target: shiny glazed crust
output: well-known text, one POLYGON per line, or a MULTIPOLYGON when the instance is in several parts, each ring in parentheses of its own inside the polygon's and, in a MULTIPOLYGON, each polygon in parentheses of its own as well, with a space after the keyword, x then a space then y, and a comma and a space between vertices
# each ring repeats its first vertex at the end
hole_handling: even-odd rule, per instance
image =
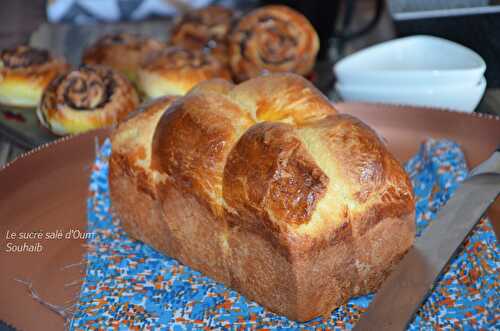
POLYGON ((40 100, 43 91, 53 78, 69 69, 69 66, 61 59, 52 57, 47 51, 26 46, 19 46, 12 49, 7 49, 0 52, 0 104, 9 106, 13 106, 23 108, 36 108, 40 100))
POLYGON ((59 76, 51 82, 43 94, 42 99, 37 110, 37 115, 41 123, 55 134, 62 135, 78 133, 114 124, 122 120, 139 105, 139 100, 136 92, 132 85, 125 77, 108 67, 100 66, 84 66, 80 68, 59 76))
POLYGON ((146 97, 150 99, 168 95, 183 95, 189 91, 195 85, 202 81, 214 78, 219 78, 230 79, 230 72, 215 57, 201 51, 196 51, 178 47, 170 47, 157 53, 144 62, 139 72, 138 79, 138 88, 146 97))
POLYGON ((303 75, 309 74, 313 68, 319 47, 319 39, 315 30, 308 20, 300 13, 286 6, 272 5, 256 9, 244 16, 232 31, 229 40, 229 55, 231 70, 236 81, 241 81, 270 72, 291 72, 303 75))
POLYGON ((216 5, 214 5, 190 11, 183 15, 175 24, 172 30, 169 43, 175 45, 187 48, 193 50, 202 50, 211 52, 216 58, 224 64, 228 63, 227 39, 234 20, 234 13, 231 9, 216 5))
POLYGON ((223 80, 206 81, 198 85, 185 96, 174 101, 163 99, 146 108, 144 113, 120 125, 113 134, 109 176, 112 205, 130 235, 233 288, 272 311, 302 322, 329 313, 352 297, 376 290, 393 265, 401 258, 413 243, 415 233, 414 198, 408 176, 374 131, 356 118, 338 113, 323 95, 302 77, 291 74, 276 74, 256 78, 235 86, 223 80))
POLYGON ((147 38, 132 34, 124 33, 107 35, 99 39, 92 45, 85 50, 83 55, 82 62, 88 65, 106 65, 120 72, 133 82, 137 81, 137 72, 142 62, 146 60, 148 56, 166 47, 159 41, 152 38, 147 38))

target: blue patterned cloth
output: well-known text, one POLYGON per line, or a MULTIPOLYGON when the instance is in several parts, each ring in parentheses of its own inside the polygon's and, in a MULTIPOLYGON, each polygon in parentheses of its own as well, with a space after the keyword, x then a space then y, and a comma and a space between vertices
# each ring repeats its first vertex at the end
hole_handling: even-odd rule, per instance
MULTIPOLYGON (((351 329, 370 303, 372 295, 355 298, 336 310, 328 317, 321 317, 306 323, 298 323, 272 313, 221 284, 157 252, 147 245, 130 239, 110 213, 110 201, 108 189, 108 160, 111 150, 111 145, 108 140, 102 147, 94 165, 90 187, 91 196, 88 201, 88 228, 97 235, 89 240, 88 265, 76 312, 70 325, 71 329, 158 330, 233 329, 278 329, 282 330, 351 329)), ((490 223, 483 219, 473 231, 437 283, 436 287, 419 311, 409 328, 413 330, 446 329, 500 329, 500 304, 499 281, 500 262, 498 245, 490 223)), ((436 212, 451 196, 468 172, 464 156, 457 144, 446 140, 427 140, 421 147, 419 153, 407 163, 406 168, 412 180, 417 199, 417 236, 435 218, 436 212)))

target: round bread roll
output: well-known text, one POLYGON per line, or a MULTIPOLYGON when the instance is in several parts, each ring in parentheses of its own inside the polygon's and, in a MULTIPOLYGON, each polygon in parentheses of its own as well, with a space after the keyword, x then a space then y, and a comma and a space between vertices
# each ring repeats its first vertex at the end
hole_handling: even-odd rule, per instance
POLYGON ((201 51, 197 51, 179 47, 170 47, 157 53, 144 62, 139 72, 138 79, 138 89, 148 98, 154 98, 166 95, 183 95, 199 82, 213 78, 219 78, 230 79, 230 74, 228 69, 219 62, 216 58, 209 54, 201 51))
POLYGON ((220 6, 214 5, 190 11, 185 14, 177 21, 172 30, 170 44, 181 46, 189 49, 210 51, 218 60, 225 64, 228 64, 227 43, 227 38, 233 23, 234 17, 234 12, 230 9, 220 6))
POLYGON ((37 113, 40 122, 51 131, 58 135, 74 134, 114 124, 122 120, 131 112, 135 110, 139 103, 139 99, 133 85, 124 77, 110 68, 103 66, 84 66, 58 77, 51 82, 43 94, 37 113))
POLYGON ((36 108, 40 100, 43 91, 53 78, 59 74, 69 69, 69 66, 61 59, 52 57, 48 51, 23 45, 18 47, 2 50, 0 53, 0 104, 9 106, 13 106, 23 108, 36 108))
POLYGON ((293 72, 304 76, 310 73, 314 65, 316 56, 319 49, 319 37, 310 22, 302 15, 289 7, 272 5, 263 7, 252 11, 241 19, 229 37, 229 56, 230 64, 235 80, 242 81, 270 72, 293 72))
POLYGON ((138 35, 126 33, 119 33, 121 34, 107 35, 98 40, 91 46, 84 51, 82 62, 88 65, 106 65, 120 72, 133 82, 137 80, 137 71, 144 60, 152 53, 160 50, 166 46, 159 41, 152 38, 145 38, 138 35))

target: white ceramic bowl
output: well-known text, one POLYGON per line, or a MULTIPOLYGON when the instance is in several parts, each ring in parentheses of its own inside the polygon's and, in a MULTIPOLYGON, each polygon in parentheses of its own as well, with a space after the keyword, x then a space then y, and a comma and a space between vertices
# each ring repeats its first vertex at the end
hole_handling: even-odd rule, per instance
POLYGON ((339 83, 347 85, 438 85, 442 84, 457 85, 466 83, 475 84, 480 80, 486 69, 486 65, 483 59, 476 53, 468 48, 445 39, 430 36, 421 35, 397 39, 376 45, 357 52, 337 62, 333 69, 339 83))
POLYGON ((344 101, 358 101, 409 105, 441 108, 466 112, 471 112, 475 109, 484 93, 486 86, 486 80, 483 76, 477 84, 467 85, 423 86, 356 86, 337 83, 335 87, 344 101))

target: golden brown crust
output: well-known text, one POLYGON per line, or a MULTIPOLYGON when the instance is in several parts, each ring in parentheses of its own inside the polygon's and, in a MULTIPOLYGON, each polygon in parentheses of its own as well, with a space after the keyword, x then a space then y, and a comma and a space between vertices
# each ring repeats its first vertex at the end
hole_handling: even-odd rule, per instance
POLYGON ((229 93, 236 86, 232 82, 222 79, 216 79, 218 78, 204 81, 196 85, 189 91, 188 95, 191 95, 199 93, 212 92, 217 94, 226 95, 226 97, 229 93))
POLYGON ((139 89, 149 98, 154 98, 166 95, 183 95, 198 83, 209 79, 216 78, 230 79, 230 75, 228 71, 219 61, 209 54, 199 51, 195 51, 178 47, 170 47, 155 54, 146 60, 139 71, 138 82, 139 89))
POLYGON ((133 117, 119 124, 116 131, 114 131, 111 138, 113 142, 113 152, 110 158, 110 168, 109 177, 111 196, 114 202, 113 207, 120 217, 127 232, 132 234, 138 240, 156 243, 155 248, 162 251, 175 251, 176 242, 168 227, 164 222, 156 189, 156 181, 162 180, 149 170, 151 158, 150 146, 146 148, 141 139, 148 139, 147 132, 151 132, 156 125, 161 115, 176 98, 166 97, 155 100, 147 105, 147 111, 140 112, 133 117), (149 226, 144 226, 141 220, 147 220, 149 226), (135 206, 134 211, 130 210, 130 206, 135 206))
POLYGON ((114 155, 118 154, 127 158, 127 162, 131 167, 142 168, 144 173, 146 173, 145 169, 151 167, 151 146, 146 147, 146 140, 149 145, 159 120, 164 112, 177 98, 169 96, 156 99, 142 104, 138 111, 130 114, 129 118, 119 123, 116 130, 114 130, 111 138, 113 142, 113 149, 114 155))
POLYGON ((172 179, 151 169, 151 143, 155 129, 162 115, 175 101, 175 97, 164 97, 150 102, 143 112, 120 124, 112 136, 113 150, 110 160, 110 170, 109 174, 110 192, 114 211, 118 214, 125 229, 135 238, 143 241, 163 252, 167 252, 184 263, 209 274, 218 281, 228 283, 229 275, 224 266, 224 257, 217 232, 221 232, 223 224, 207 216, 212 213, 194 197, 177 188, 172 179), (194 243, 191 238, 205 238, 194 243))
POLYGON ((243 108, 250 111, 261 121, 273 121, 293 124, 297 126, 301 126, 310 122, 316 121, 337 112, 328 99, 307 80, 294 74, 286 73, 279 73, 271 75, 259 77, 246 81, 234 87, 228 95, 243 108))
POLYGON ((211 52, 221 63, 228 64, 227 43, 228 35, 233 24, 234 18, 234 12, 228 8, 216 5, 212 5, 185 13, 175 24, 172 30, 169 43, 175 45, 194 50, 202 50, 211 52))
POLYGON ((77 133, 118 123, 138 106, 138 97, 132 85, 127 79, 110 68, 102 66, 84 66, 78 69, 59 76, 51 82, 45 91, 37 111, 40 122, 54 133, 61 135, 77 133))
POLYGON ((204 82, 173 103, 163 113, 153 108, 145 111, 155 118, 147 124, 132 118, 128 128, 120 126, 112 139, 113 152, 110 163, 110 182, 113 205, 130 234, 188 265, 222 282, 275 312, 300 321, 305 321, 330 312, 353 296, 369 293, 377 288, 392 267, 412 245, 415 233, 414 199, 410 182, 402 167, 389 152, 376 133, 356 118, 338 114, 322 95, 301 77, 290 74, 280 74, 254 79, 236 86, 220 80, 204 82), (135 140, 148 161, 140 163, 145 177, 154 179, 144 184, 125 171, 134 152, 122 149, 135 140), (163 238, 148 233, 151 226, 165 234, 163 238), (152 214, 135 211, 137 205, 147 206, 152 214), (138 190, 155 193, 141 195, 138 190))
POLYGON ((106 65, 120 72, 133 82, 137 81, 137 72, 141 64, 152 54, 166 47, 163 43, 152 38, 148 38, 133 34, 125 33, 106 35, 99 39, 85 50, 82 59, 83 63, 89 65, 106 65))
POLYGON ((235 80, 240 81, 259 76, 264 73, 275 72, 292 72, 302 75, 307 75, 312 70, 319 47, 319 40, 316 32, 308 20, 301 14, 286 6, 272 5, 256 9, 244 16, 238 23, 231 33, 229 40, 229 52, 230 64, 235 80))
POLYGON ((325 193, 329 179, 325 174, 315 163, 294 131, 293 126, 281 123, 263 122, 248 129, 234 147, 226 163, 224 175, 224 197, 227 204, 240 216, 245 219, 258 220, 265 220, 269 226, 279 226, 279 220, 284 220, 289 224, 301 224, 307 222, 314 211, 316 203, 325 193))
POLYGON ((199 198, 203 202, 207 202, 210 209, 216 214, 221 214, 222 182, 224 167, 228 153, 244 131, 254 123, 253 118, 229 99, 214 93, 200 91, 189 95, 183 98, 183 102, 174 104, 163 116, 157 126, 153 142, 153 168, 165 173, 172 178, 178 187, 189 192, 199 198))
POLYGON ((37 106, 43 91, 53 78, 69 69, 69 66, 61 59, 52 57, 48 51, 27 46, 22 45, 11 49, 5 49, 0 52, 0 104, 20 107, 33 108, 37 106))

